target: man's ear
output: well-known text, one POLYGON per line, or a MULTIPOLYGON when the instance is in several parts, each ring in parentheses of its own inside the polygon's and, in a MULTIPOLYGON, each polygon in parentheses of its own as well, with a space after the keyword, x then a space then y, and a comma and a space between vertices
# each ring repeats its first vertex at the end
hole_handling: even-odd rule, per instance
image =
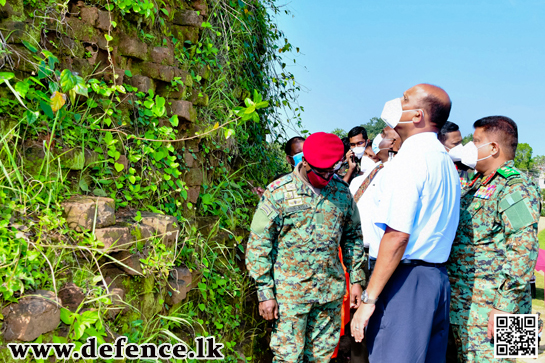
POLYGON ((413 116, 412 120, 414 124, 417 124, 423 121, 424 115, 424 111, 421 109, 417 109, 416 111, 415 109, 415 113, 413 116))
POLYGON ((291 157, 288 155, 286 155, 286 159, 288 163, 288 164, 293 165, 293 162, 292 157, 291 157))
POLYGON ((500 154, 501 148, 499 144, 500 143, 495 142, 491 142, 491 155, 495 156, 499 156, 500 154))

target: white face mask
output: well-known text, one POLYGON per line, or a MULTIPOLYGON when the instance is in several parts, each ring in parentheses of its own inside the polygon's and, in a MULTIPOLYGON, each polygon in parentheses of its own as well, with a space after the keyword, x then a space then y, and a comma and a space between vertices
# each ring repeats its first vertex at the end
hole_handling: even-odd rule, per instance
POLYGON ((461 161, 462 163, 472 169, 475 169, 477 162, 490 158, 492 155, 479 159, 478 158, 478 149, 479 149, 487 145, 491 144, 491 142, 481 145, 478 147, 471 141, 466 144, 463 149, 461 161))
POLYGON ((454 162, 458 162, 462 160, 462 158, 464 147, 462 144, 460 144, 456 146, 450 149, 449 149, 448 153, 451 158, 454 162))
POLYGON ((364 173, 369 170, 373 169, 375 165, 375 162, 370 158, 366 156, 365 156, 361 158, 360 166, 360 170, 364 173))
POLYGON ((351 149, 354 153, 354 154, 357 159, 361 159, 364 154, 365 150, 365 147, 361 146, 357 146, 359 147, 353 147, 355 148, 351 149))
POLYGON ((374 139, 372 145, 372 149, 375 154, 377 154, 380 150, 379 146, 383 139, 382 135, 380 134, 378 134, 374 139))
POLYGON ((392 100, 385 103, 381 116, 381 119, 385 121, 385 122, 389 127, 394 128, 401 123, 411 123, 414 121, 400 121, 402 116, 403 112, 414 111, 418 110, 422 112, 424 111, 420 109, 407 110, 403 110, 402 107, 401 98, 397 98, 392 100))

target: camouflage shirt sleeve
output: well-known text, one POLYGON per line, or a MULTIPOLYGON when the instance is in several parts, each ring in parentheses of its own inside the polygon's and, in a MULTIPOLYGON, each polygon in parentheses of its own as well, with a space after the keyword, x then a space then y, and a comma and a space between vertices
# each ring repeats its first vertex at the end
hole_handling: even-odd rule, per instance
POLYGON ((343 232, 341 240, 341 246, 344 264, 350 276, 350 283, 353 284, 358 283, 365 287, 366 282, 366 278, 362 267, 365 262, 366 265, 368 256, 365 254, 364 249, 362 233, 361 228, 360 215, 355 202, 351 197, 351 204, 348 214, 343 227, 343 232))
POLYGON ((247 245, 246 258, 246 265, 251 277, 255 279, 258 291, 258 299, 260 302, 273 299, 275 298, 274 291, 274 280, 272 275, 273 257, 276 247, 278 234, 281 227, 281 221, 279 215, 278 208, 274 202, 271 191, 268 188, 263 195, 252 220, 250 237, 247 245))
POLYGON ((539 220, 540 201, 536 193, 531 186, 520 183, 507 187, 506 196, 498 203, 505 230, 506 246, 506 253, 505 264, 500 273, 500 284, 496 292, 493 305, 496 309, 510 313, 517 313, 518 305, 525 295, 527 286, 531 278, 536 264, 539 246, 537 236, 537 224, 539 220))

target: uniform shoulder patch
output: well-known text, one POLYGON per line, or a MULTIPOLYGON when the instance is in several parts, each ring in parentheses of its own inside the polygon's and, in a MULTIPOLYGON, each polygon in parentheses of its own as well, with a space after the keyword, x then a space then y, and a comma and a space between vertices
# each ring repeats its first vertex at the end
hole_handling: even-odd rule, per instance
POLYGON ((268 189, 271 191, 273 191, 290 182, 293 181, 293 178, 291 174, 288 174, 276 180, 269 184, 268 189))
POLYGON ((499 204, 500 208, 504 213, 508 220, 514 230, 520 229, 528 225, 533 223, 537 223, 537 220, 535 219, 531 209, 527 203, 525 203, 523 195, 519 190, 506 196, 499 204))
POLYGON ((512 176, 519 175, 520 175, 520 172, 517 170, 511 167, 509 167, 505 166, 507 167, 502 167, 498 169, 497 168, 497 173, 501 175, 505 178, 508 178, 512 176))
POLYGON ((518 184, 523 184, 523 179, 521 178, 513 178, 509 179, 507 183, 509 187, 510 186, 518 184))

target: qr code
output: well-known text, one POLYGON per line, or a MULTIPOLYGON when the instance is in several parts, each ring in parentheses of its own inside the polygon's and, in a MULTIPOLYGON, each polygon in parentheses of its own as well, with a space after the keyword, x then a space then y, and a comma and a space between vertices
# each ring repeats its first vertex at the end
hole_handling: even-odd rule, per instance
POLYGON ((494 341, 494 358, 538 358, 538 318, 537 314, 518 314, 514 315, 508 314, 495 314, 494 341))

